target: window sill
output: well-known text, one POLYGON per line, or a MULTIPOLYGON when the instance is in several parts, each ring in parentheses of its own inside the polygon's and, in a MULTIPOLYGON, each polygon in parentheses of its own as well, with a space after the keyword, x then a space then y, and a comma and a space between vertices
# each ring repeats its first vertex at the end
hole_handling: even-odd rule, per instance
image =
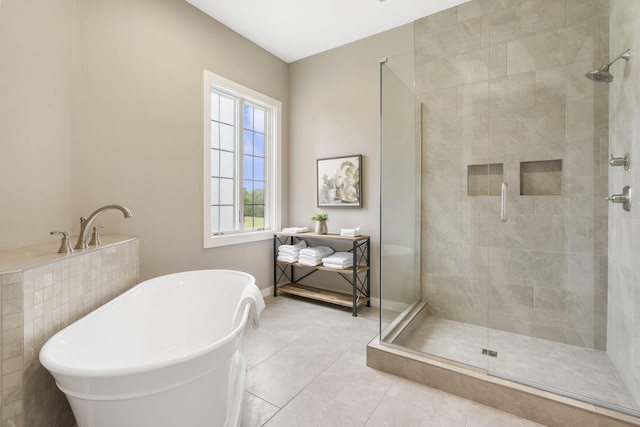
POLYGON ((206 249, 210 248, 227 246, 246 243, 268 240, 273 238, 273 230, 263 230, 252 232, 224 235, 205 236, 204 247, 206 249))

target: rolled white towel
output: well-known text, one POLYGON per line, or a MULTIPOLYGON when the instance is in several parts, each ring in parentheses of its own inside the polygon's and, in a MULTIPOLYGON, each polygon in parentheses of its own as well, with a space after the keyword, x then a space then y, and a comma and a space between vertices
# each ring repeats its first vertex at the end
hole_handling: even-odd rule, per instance
POLYGON ((334 253, 333 249, 327 246, 316 246, 314 247, 308 247, 301 250, 299 256, 321 257, 319 258, 325 257, 334 253))
POLYGON ((284 228, 283 227, 282 232, 286 233, 295 234, 307 232, 309 231, 308 227, 287 227, 289 228, 284 228))

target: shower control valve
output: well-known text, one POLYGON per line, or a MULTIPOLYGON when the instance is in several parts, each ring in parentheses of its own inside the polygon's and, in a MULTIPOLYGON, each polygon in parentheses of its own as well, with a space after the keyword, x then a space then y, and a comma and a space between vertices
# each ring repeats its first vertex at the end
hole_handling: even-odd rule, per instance
POLYGON ((612 153, 609 162, 610 166, 624 166, 624 169, 627 170, 629 169, 630 159, 630 155, 627 151, 624 156, 625 157, 614 157, 612 153))
POLYGON ((622 194, 613 194, 612 196, 606 197, 606 200, 610 201, 613 203, 621 203, 625 211, 631 211, 631 190, 630 186, 624 186, 622 194))

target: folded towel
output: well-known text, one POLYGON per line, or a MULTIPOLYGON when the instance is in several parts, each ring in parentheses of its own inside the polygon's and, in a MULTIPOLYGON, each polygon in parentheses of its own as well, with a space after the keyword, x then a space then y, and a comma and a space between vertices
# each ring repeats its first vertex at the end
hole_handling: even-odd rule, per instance
POLYGON ((358 228, 348 229, 341 229, 340 234, 341 236, 348 237, 355 237, 360 235, 360 227, 356 227, 358 228))
POLYGON ((333 249, 327 246, 316 246, 314 247, 308 247, 301 250, 300 251, 299 255, 302 256, 317 257, 321 257, 319 258, 325 257, 334 253, 333 249))
POLYGON ((277 258, 278 262, 279 261, 290 263, 293 263, 298 262, 298 257, 296 256, 291 256, 283 255, 279 254, 277 258))
POLYGON ((305 240, 300 240, 300 241, 293 245, 288 245, 284 244, 279 246, 278 249, 282 251, 298 251, 308 246, 305 240))
POLYGON ((247 305, 249 308, 249 318, 254 328, 258 328, 260 323, 259 321, 260 315, 265 307, 265 303, 260 290, 255 284, 246 287, 244 291, 242 292, 239 303, 236 309, 233 322, 234 328, 241 324, 247 305))
POLYGON ((340 264, 347 262, 353 262, 353 253, 349 252, 337 252, 327 257, 323 257, 322 261, 323 263, 340 264))
POLYGON ((296 249, 284 248, 282 249, 278 249, 278 253, 281 254, 294 256, 298 256, 300 251, 300 249, 296 249))
POLYGON ((350 265, 335 264, 327 263, 323 263, 323 266, 328 268, 339 269, 344 269, 352 267, 352 264, 350 265))
POLYGON ((316 259, 302 258, 298 260, 299 263, 306 266, 317 266, 321 264, 321 259, 316 259))
POLYGON ((287 233, 294 234, 307 232, 310 230, 306 227, 287 227, 289 228, 284 228, 283 227, 282 232, 287 233))
POLYGON ((313 261, 322 262, 322 257, 320 256, 316 256, 304 255, 304 254, 299 256, 299 259, 307 261, 313 261))
POLYGON ((351 258, 347 259, 333 258, 324 258, 322 261, 323 265, 332 268, 348 268, 352 266, 353 266, 353 259, 351 258))

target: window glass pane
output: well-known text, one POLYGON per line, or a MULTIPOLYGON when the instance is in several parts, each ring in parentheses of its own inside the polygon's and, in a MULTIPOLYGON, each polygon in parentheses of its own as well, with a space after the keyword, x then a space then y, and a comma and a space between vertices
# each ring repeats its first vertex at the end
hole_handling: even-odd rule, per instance
POLYGON ((245 206, 244 215, 244 228, 245 230, 249 230, 254 229, 254 223, 253 206, 245 206))
POLYGON ((234 176, 235 165, 234 154, 229 152, 224 151, 220 151, 220 176, 227 178, 233 178, 234 176))
MULTIPOLYGON (((245 205, 244 209, 245 225, 247 225, 247 219, 253 217, 253 213, 254 209, 253 210, 253 205, 245 205)), ((250 224, 250 227, 252 227, 252 220, 250 224)))
POLYGON ((244 153, 245 154, 253 155, 254 151, 253 144, 254 133, 250 131, 245 130, 243 135, 244 153))
POLYGON ((229 125, 221 124, 220 127, 220 148, 224 150, 231 151, 235 151, 235 138, 234 127, 229 125))
POLYGON ((244 174, 244 179, 253 179, 253 158, 254 157, 245 155, 244 158, 244 168, 243 166, 244 174))
POLYGON ((257 204, 264 204, 264 182, 260 181, 254 181, 254 203, 257 204))
POLYGON ((254 229, 254 223, 253 206, 248 206, 250 207, 245 207, 244 224, 244 229, 246 230, 250 230, 254 229))
POLYGON ((211 181, 211 205, 215 205, 219 204, 219 179, 217 178, 212 178, 211 181))
POLYGON ((220 205, 234 205, 234 179, 220 179, 220 205))
POLYGON ((235 100, 222 95, 220 97, 220 122, 232 125, 236 124, 235 123, 235 100))
POLYGON ((259 180, 265 180, 264 161, 264 159, 259 157, 254 157, 254 179, 259 180))
POLYGON ((211 121, 211 136, 210 134, 211 141, 211 147, 214 148, 219 148, 220 144, 220 141, 219 124, 216 122, 211 121))
POLYGON ((259 108, 255 108, 253 120, 253 129, 257 132, 265 133, 265 110, 259 108))
POLYGON ((211 153, 211 176, 220 176, 219 157, 219 151, 212 148, 211 153))
POLYGON ((211 233, 216 233, 220 231, 219 224, 219 208, 216 206, 212 206, 211 209, 211 233))
POLYGON ((259 224, 261 223, 262 224, 257 226, 262 227, 264 226, 264 205, 255 205, 254 210, 255 222, 259 224))
POLYGON ((211 120, 219 120, 219 95, 216 93, 211 92, 211 120))
POLYGON ((224 232, 225 231, 231 231, 235 229, 234 210, 233 206, 221 206, 220 209, 220 230, 224 232))
POLYGON ((250 205, 254 203, 253 200, 254 200, 253 193, 253 181, 249 181, 245 180, 244 183, 244 201, 245 205, 250 205))
POLYGON ((264 144, 265 146, 264 134, 256 133, 255 132, 253 140, 254 154, 254 155, 262 157, 265 157, 265 149, 264 144))
POLYGON ((244 121, 243 125, 244 129, 247 129, 252 130, 253 128, 253 112, 254 108, 251 106, 245 103, 244 108, 244 121))

